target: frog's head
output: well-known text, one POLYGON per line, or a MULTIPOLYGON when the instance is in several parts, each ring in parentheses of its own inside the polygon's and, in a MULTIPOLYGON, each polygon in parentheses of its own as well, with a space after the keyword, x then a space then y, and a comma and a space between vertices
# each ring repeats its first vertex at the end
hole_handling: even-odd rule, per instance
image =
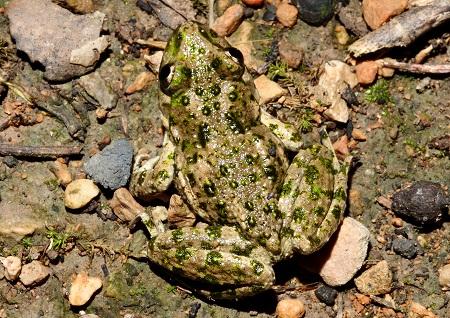
POLYGON ((212 81, 223 80, 236 80, 240 79, 244 71, 243 58, 242 54, 238 49, 231 47, 225 39, 219 37, 214 31, 210 30, 205 27, 194 22, 186 22, 176 29, 169 40, 165 49, 159 72, 159 78, 160 88, 163 93, 170 96, 188 89, 194 86, 201 86, 212 81))

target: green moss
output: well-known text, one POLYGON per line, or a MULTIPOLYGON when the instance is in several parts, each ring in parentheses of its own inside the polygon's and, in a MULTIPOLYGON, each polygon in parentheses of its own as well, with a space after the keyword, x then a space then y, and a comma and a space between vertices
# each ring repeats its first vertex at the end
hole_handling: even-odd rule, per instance
POLYGON ((183 232, 181 228, 177 229, 176 229, 172 231, 172 240, 177 243, 181 242, 183 239, 183 232))
POLYGON ((292 188, 292 180, 288 180, 290 181, 286 182, 282 185, 280 194, 281 196, 285 196, 289 194, 291 192, 292 188))
POLYGON ((212 239, 217 239, 221 237, 222 236, 222 232, 221 231, 222 227, 220 226, 209 226, 206 228, 206 232, 209 238, 212 239))
POLYGON ((368 88, 365 92, 365 100, 368 102, 375 102, 379 104, 385 104, 389 102, 392 102, 392 98, 390 94, 389 93, 389 88, 388 83, 384 80, 378 80, 375 84, 368 88))
POLYGON ((176 249, 175 256, 180 263, 182 263, 190 258, 192 255, 191 251, 187 248, 185 247, 181 247, 176 249))
POLYGON ((253 269, 253 272, 258 276, 259 276, 263 273, 264 269, 264 265, 260 262, 256 260, 251 260, 250 263, 253 269))
POLYGON ((310 185, 312 185, 314 181, 318 179, 320 175, 319 171, 316 166, 312 165, 307 165, 304 167, 305 171, 305 175, 306 183, 310 185))
POLYGON ((221 253, 216 251, 211 251, 206 255, 206 259, 205 262, 207 266, 217 266, 221 265, 221 262, 223 257, 221 253))
POLYGON ((293 218, 294 222, 299 223, 301 223, 303 221, 306 214, 306 210, 302 207, 298 207, 294 209, 293 214, 293 218))

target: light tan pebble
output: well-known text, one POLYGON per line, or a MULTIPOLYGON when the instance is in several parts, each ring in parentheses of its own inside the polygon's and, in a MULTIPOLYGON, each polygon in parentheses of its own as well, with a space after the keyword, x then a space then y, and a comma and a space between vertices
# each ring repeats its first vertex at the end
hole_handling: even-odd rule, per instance
POLYGON ((391 78, 395 74, 395 70, 392 68, 385 67, 381 67, 378 71, 378 74, 383 77, 386 78, 391 78))
POLYGON ((145 55, 144 58, 148 63, 153 71, 159 71, 159 70, 163 55, 163 51, 157 51, 157 52, 151 55, 145 55))
POLYGON ((295 69, 297 68, 301 65, 304 55, 303 49, 297 44, 293 43, 292 43, 288 40, 284 38, 283 39, 279 41, 278 45, 280 58, 284 62, 290 67, 295 69))
POLYGON ((410 93, 406 93, 403 95, 404 99, 409 100, 411 100, 411 94, 410 93))
POLYGON ((9 256, 5 258, 0 258, 0 262, 1 262, 5 270, 4 273, 5 277, 8 281, 12 281, 16 280, 20 273, 22 268, 21 261, 22 260, 18 257, 14 256, 9 256))
POLYGON ((102 108, 97 108, 95 111, 96 117, 97 119, 102 120, 106 118, 108 114, 108 111, 106 109, 102 108))
POLYGON ((241 23, 244 17, 245 11, 243 5, 235 4, 230 7, 225 11, 223 15, 216 19, 212 27, 213 30, 220 36, 228 36, 232 34, 238 27, 241 23))
POLYGON ((286 298, 279 301, 276 308, 276 314, 278 318, 299 318, 304 316, 305 312, 305 308, 304 304, 301 300, 293 298, 286 298))
POLYGON ((403 226, 403 220, 400 218, 396 217, 391 220, 391 224, 395 227, 399 228, 403 226))
POLYGON ((86 272, 81 272, 76 275, 72 282, 69 293, 69 303, 73 306, 80 306, 85 305, 89 301, 96 291, 102 287, 102 280, 97 277, 92 277, 88 276, 86 272))
POLYGON ((297 7, 286 2, 283 2, 277 7, 276 14, 278 20, 283 26, 288 27, 292 27, 296 24, 297 20, 298 11, 297 7))
POLYGON ((422 235, 418 235, 416 239, 419 245, 423 248, 425 248, 428 244, 428 242, 426 238, 422 235))
POLYGON ((362 273, 360 276, 354 279, 355 284, 358 290, 362 293, 368 295, 376 295, 385 294, 389 292, 392 288, 392 273, 388 265, 387 261, 383 260, 362 273))
POLYGON ((118 188, 114 193, 113 198, 109 202, 110 206, 117 217, 121 220, 127 222, 134 220, 137 216, 145 211, 144 207, 139 204, 133 197, 129 191, 125 188, 118 188))
POLYGON ((427 308, 420 304, 412 301, 410 307, 407 318, 438 318, 438 316, 436 315, 431 311, 427 309, 427 308))
POLYGON ((94 198, 100 193, 100 189, 96 186, 92 180, 86 179, 77 179, 68 184, 65 190, 64 202, 66 207, 72 209, 78 209, 85 206, 94 198))
POLYGON ((19 278, 22 283, 26 286, 30 286, 39 284, 43 282, 47 279, 50 274, 50 270, 47 266, 43 265, 40 261, 35 260, 30 263, 25 264, 22 268, 19 278))
POLYGON ((439 269, 439 284, 441 285, 444 290, 450 290, 450 264, 446 264, 448 265, 445 265, 439 269))
POLYGON ((337 25, 335 28, 335 35, 338 43, 342 45, 346 45, 348 42, 350 38, 348 33, 344 26, 340 25, 337 25))
POLYGON ((363 0, 362 5, 363 17, 366 22, 372 30, 376 29, 386 22, 391 18, 403 12, 406 8, 408 4, 408 0, 363 0))
POLYGON ((145 72, 141 72, 136 78, 132 84, 128 86, 126 90, 126 94, 132 94, 145 88, 150 82, 154 81, 156 77, 153 73, 147 71, 145 72))
POLYGON ((63 163, 59 160, 55 160, 50 168, 50 169, 54 175, 55 175, 58 180, 58 182, 64 186, 67 186, 72 180, 72 176, 68 167, 67 164, 63 163))
POLYGON ((260 97, 259 103, 264 104, 277 99, 284 95, 286 92, 286 90, 282 88, 279 84, 271 80, 265 75, 261 75, 253 81, 260 97))
POLYGON ((250 7, 259 7, 263 5, 264 4, 264 0, 241 0, 244 4, 250 7))
POLYGON ((355 69, 357 78, 359 83, 365 85, 370 84, 374 82, 376 78, 378 73, 379 65, 376 61, 366 61, 356 65, 355 69))
POLYGON ((339 138, 336 142, 333 143, 333 147, 336 152, 340 154, 345 155, 349 154, 348 143, 349 141, 347 135, 343 135, 343 136, 339 138))
POLYGON ((366 141, 367 139, 367 137, 365 133, 360 129, 356 129, 358 128, 354 129, 353 129, 352 133, 352 137, 356 140, 361 141, 366 141))
POLYGON ((380 235, 378 235, 376 239, 377 239, 378 242, 382 244, 386 244, 387 241, 386 240, 384 236, 380 235))

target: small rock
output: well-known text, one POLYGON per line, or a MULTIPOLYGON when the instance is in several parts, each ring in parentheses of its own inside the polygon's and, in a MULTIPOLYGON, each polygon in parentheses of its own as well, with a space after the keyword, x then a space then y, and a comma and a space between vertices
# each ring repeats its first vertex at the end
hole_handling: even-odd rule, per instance
POLYGON ((264 75, 262 75, 257 78, 253 81, 260 97, 259 104, 264 104, 277 99, 286 93, 286 92, 281 86, 264 75))
POLYGON ((446 264, 448 265, 445 265, 439 269, 439 283, 443 288, 443 290, 450 290, 450 264, 446 264))
POLYGON ((303 258, 302 265, 311 271, 320 275, 327 285, 334 286, 340 286, 345 284, 350 281, 363 264, 367 254, 370 235, 369 231, 364 225, 352 218, 346 216, 337 232, 323 249, 313 255, 309 256, 303 258))
POLYGON ((304 304, 301 300, 292 298, 286 298, 279 301, 276 308, 276 314, 278 318, 298 318, 302 317, 305 313, 305 308, 304 304))
POLYGON ((212 28, 218 35, 223 37, 231 34, 238 28, 244 17, 245 11, 244 6, 236 4, 230 7, 225 11, 223 15, 216 19, 212 27, 212 28))
POLYGON ((356 286, 361 293, 369 295, 378 295, 387 293, 391 290, 392 286, 392 273, 388 266, 387 261, 383 260, 364 272, 357 278, 354 280, 356 286))
POLYGON ((248 6, 253 7, 260 7, 264 4, 264 0, 242 0, 243 3, 248 6))
POLYGON ((426 89, 430 87, 431 83, 431 79, 430 77, 426 77, 422 79, 421 79, 417 85, 416 86, 416 91, 419 93, 423 93, 426 89))
POLYGON ((357 36, 361 37, 367 34, 369 30, 363 18, 361 5, 359 1, 349 1, 349 3, 340 9, 338 14, 339 20, 345 27, 345 28, 349 30, 357 36))
POLYGON ((159 72, 160 66, 164 52, 162 51, 157 51, 157 52, 153 54, 148 56, 144 56, 145 60, 149 63, 150 68, 155 72, 159 72))
POLYGON ((370 84, 374 82, 378 73, 379 65, 376 61, 366 61, 357 65, 355 69, 357 78, 359 83, 365 85, 370 84))
POLYGON ((438 318, 438 316, 434 314, 434 313, 427 309, 422 305, 418 303, 412 301, 410 307, 407 318, 438 318))
POLYGON ((381 76, 385 78, 392 78, 395 73, 395 69, 386 67, 381 67, 380 69, 379 67, 378 74, 381 76))
POLYGON ((22 268, 21 261, 22 260, 18 257, 14 256, 9 256, 5 258, 0 258, 0 261, 5 269, 4 274, 7 280, 12 281, 16 280, 20 273, 22 268))
POLYGON ((334 0, 293 0, 299 9, 300 15, 300 19, 310 24, 317 26, 323 24, 330 19, 334 12, 334 8, 335 2, 334 0))
POLYGON ((411 259, 415 257, 418 251, 417 248, 415 240, 411 240, 401 237, 393 240, 392 247, 395 253, 396 253, 407 259, 411 259))
POLYGON ((335 35, 338 43, 342 45, 346 45, 349 42, 350 38, 350 37, 346 30, 344 26, 340 25, 337 25, 335 28, 335 35))
POLYGON ((21 282, 26 286, 30 286, 39 284, 46 280, 50 273, 50 269, 46 266, 45 266, 39 261, 35 260, 30 263, 26 264, 22 267, 22 271, 19 277, 21 282))
POLYGON ((45 67, 44 77, 54 81, 64 81, 85 74, 93 69, 101 54, 109 44, 107 36, 100 36, 105 15, 99 12, 83 15, 74 14, 49 0, 14 0, 9 3, 7 13, 10 23, 10 32, 16 43, 17 48, 25 52, 33 62, 37 61, 45 67))
POLYGON ((12 156, 5 156, 3 159, 4 164, 10 168, 14 168, 19 162, 19 160, 12 156))
MULTIPOLYGON (((81 318, 99 318, 101 317, 95 314, 84 314, 79 317, 81 318)), ((124 318, 127 316, 125 314, 124 318)))
POLYGON ((290 67, 294 69, 298 68, 301 65, 304 55, 303 49, 301 47, 297 46, 293 43, 284 38, 278 43, 279 54, 282 61, 286 62, 286 64, 290 67))
POLYGON ((66 187, 71 181, 72 183, 72 176, 68 167, 65 163, 63 163, 58 160, 55 160, 50 168, 50 169, 55 175, 57 178, 59 183, 66 187))
POLYGON ((391 220, 391 224, 395 227, 399 228, 403 226, 403 220, 400 218, 396 217, 391 220))
POLYGON ((106 189, 114 190, 126 185, 130 176, 131 170, 131 166, 133 155, 133 149, 131 143, 126 139, 120 139, 114 141, 100 152, 93 156, 84 164, 84 168, 87 174, 106 189))
POLYGON ((352 137, 356 140, 362 141, 366 141, 367 140, 367 136, 366 135, 362 130, 356 128, 352 130, 352 137))
POLYGON ((276 15, 278 20, 283 26, 287 27, 291 27, 295 25, 297 21, 298 10, 297 9, 294 5, 292 5, 287 2, 282 2, 277 8, 276 15))
POLYGON ((149 72, 143 72, 138 75, 134 81, 126 90, 126 94, 132 94, 145 88, 148 84, 154 80, 155 80, 155 76, 153 73, 149 72))
POLYGON ((127 222, 134 220, 137 216, 145 211, 144 207, 141 206, 133 197, 129 191, 125 188, 118 188, 114 193, 113 198, 109 202, 110 205, 114 213, 121 220, 127 222))
POLYGON ((334 289, 328 286, 324 285, 321 286, 315 290, 315 294, 318 299, 322 302, 329 306, 333 306, 335 302, 335 300, 338 294, 338 292, 334 289))
POLYGON ((5 237, 11 237, 18 241, 20 241, 24 236, 33 234, 35 230, 45 228, 45 221, 40 213, 26 205, 17 204, 4 200, 0 201, 0 241, 5 237))
POLYGON ((118 96, 114 92, 111 87, 99 73, 100 72, 94 72, 87 75, 81 77, 78 82, 84 89, 88 95, 95 99, 102 108, 109 110, 113 109, 116 105, 118 100, 118 96))
POLYGON ((366 22, 372 30, 376 29, 386 22, 391 18, 401 13, 406 9, 408 4, 408 0, 363 0, 362 3, 363 15, 366 22))
POLYGON ((70 209, 77 209, 81 208, 85 206, 94 198, 100 193, 100 189, 96 186, 92 180, 86 179, 77 179, 68 184, 65 190, 64 202, 66 207, 70 209))
POLYGON ((82 272, 78 274, 73 280, 70 288, 69 295, 69 301, 72 306, 81 306, 86 304, 90 300, 94 293, 102 287, 102 280, 97 277, 89 277, 86 272, 82 272))
POLYGON ((333 147, 336 152, 343 155, 347 155, 351 152, 349 152, 349 146, 348 148, 349 141, 347 135, 342 135, 337 141, 333 143, 333 147))
POLYGON ((439 222, 450 201, 440 185, 429 181, 419 181, 406 188, 395 193, 393 196, 392 210, 399 215, 408 218, 412 222, 420 225, 427 224, 431 224, 439 222))

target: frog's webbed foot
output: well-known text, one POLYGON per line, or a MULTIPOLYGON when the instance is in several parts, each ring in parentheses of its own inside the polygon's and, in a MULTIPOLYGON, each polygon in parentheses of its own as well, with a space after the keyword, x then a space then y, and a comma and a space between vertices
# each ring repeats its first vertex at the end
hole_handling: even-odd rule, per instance
POLYGON ((271 130, 273 134, 275 134, 282 142, 285 147, 286 148, 292 151, 299 151, 303 144, 301 137, 297 129, 293 125, 282 122, 265 111, 261 109, 261 122, 271 130))
POLYGON ((133 195, 143 200, 151 200, 156 194, 164 192, 169 186, 172 183, 174 174, 174 153, 175 147, 166 134, 164 140, 163 149, 160 155, 155 157, 151 158, 146 155, 137 156, 134 163, 132 177, 130 183, 130 190, 133 195))
POLYGON ((299 151, 288 170, 282 189, 279 205, 281 211, 285 216, 283 224, 282 241, 283 255, 287 256, 296 251, 303 254, 310 254, 321 248, 328 240, 342 221, 346 203, 347 187, 347 177, 352 157, 348 156, 341 165, 333 149, 332 144, 325 130, 321 131, 322 144, 317 144, 299 151))
POLYGON ((166 231, 157 235, 149 245, 148 258, 170 271, 175 272, 184 278, 198 284, 197 289, 194 285, 194 290, 209 297, 216 298, 236 298, 242 296, 249 296, 270 288, 273 284, 275 277, 270 261, 270 257, 265 250, 242 238, 235 228, 227 226, 209 226, 204 228, 196 227, 189 227, 166 231))

